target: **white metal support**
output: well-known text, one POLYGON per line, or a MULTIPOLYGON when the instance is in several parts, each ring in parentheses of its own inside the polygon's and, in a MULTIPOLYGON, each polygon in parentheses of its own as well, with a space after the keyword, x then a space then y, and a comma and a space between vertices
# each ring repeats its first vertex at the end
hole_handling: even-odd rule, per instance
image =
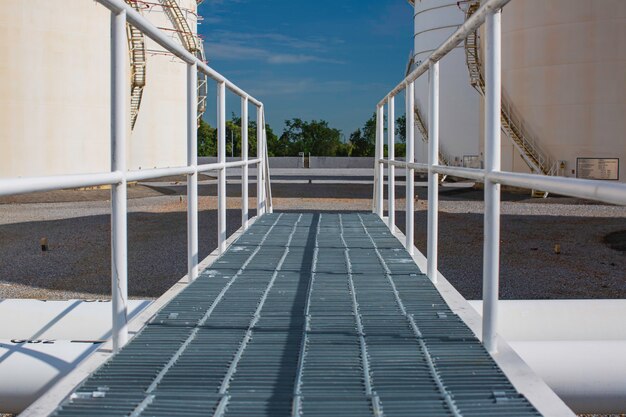
POLYGON ((485 192, 483 278, 483 317, 482 338, 485 348, 491 353, 497 352, 496 330, 497 326, 497 309, 499 293, 500 209, 500 185, 490 179, 487 175, 500 171, 500 160, 501 156, 500 137, 501 123, 500 119, 501 109, 501 14, 499 10, 487 15, 486 20, 486 49, 485 53, 486 69, 485 76, 486 84, 485 107, 485 179, 484 186, 485 192))
MULTIPOLYGON (((411 255, 414 251, 414 174, 415 170, 407 164, 406 171, 406 215, 405 234, 406 238, 405 247, 411 255)), ((405 89, 406 103, 406 159, 407 163, 414 163, 414 145, 415 141, 414 128, 414 117, 415 113, 414 102, 414 82, 408 82, 405 89)))
POLYGON ((376 196, 375 206, 376 214, 382 218, 383 214, 384 183, 384 165, 380 161, 384 156, 383 148, 384 136, 384 105, 380 105, 377 107, 376 118, 376 146, 375 153, 376 157, 375 166, 377 181, 376 180, 375 198, 376 196))
MULTIPOLYGON (((218 116, 217 120, 218 126, 218 163, 223 165, 226 161, 226 90, 224 81, 217 84, 217 108, 218 116)), ((219 253, 221 254, 225 251, 226 235, 226 167, 222 166, 218 172, 218 243, 219 253)))
POLYGON ((125 176, 126 170, 127 94, 128 90, 126 43, 126 11, 121 11, 117 13, 111 13, 111 172, 122 172, 122 179, 111 186, 111 263, 112 285, 112 332, 113 348, 116 352, 124 346, 128 339, 127 313, 127 185, 125 176))
POLYGON ((263 116, 263 112, 261 107, 257 107, 257 158, 259 162, 257 166, 257 216, 264 214, 264 198, 263 175, 264 169, 263 162, 265 153, 263 147, 263 127, 264 123, 263 116))
POLYGON ((247 163, 248 159, 248 96, 241 98, 241 126, 242 134, 241 132, 242 140, 241 148, 242 156, 242 161, 246 162, 242 167, 242 201, 241 205, 242 213, 242 226, 243 230, 247 230, 249 226, 248 199, 248 176, 249 168, 247 163))
POLYGON ((439 175, 431 169, 434 166, 439 165, 439 63, 436 62, 431 65, 430 71, 429 90, 429 116, 428 129, 429 133, 428 150, 428 162, 429 166, 428 177, 428 217, 427 221, 428 225, 427 236, 427 275, 433 283, 437 283, 438 265, 438 209, 439 203, 438 199, 439 175))
POLYGON ((263 124, 263 156, 264 174, 263 178, 264 182, 264 204, 266 213, 273 213, 273 207, 272 200, 270 183, 269 160, 267 142, 267 135, 265 119, 265 110, 262 106, 263 124))
MULTIPOLYGON (((187 234, 188 240, 187 244, 188 258, 188 278, 190 282, 196 279, 198 275, 198 174, 195 170, 187 175, 187 234)), ((187 64, 187 164, 191 167, 197 167, 197 65, 195 64, 187 64)))
MULTIPOLYGON (((389 163, 388 168, 388 226, 392 232, 395 230, 395 166, 389 163)), ((390 97, 388 103, 388 159, 391 161, 395 160, 395 97, 390 97)))

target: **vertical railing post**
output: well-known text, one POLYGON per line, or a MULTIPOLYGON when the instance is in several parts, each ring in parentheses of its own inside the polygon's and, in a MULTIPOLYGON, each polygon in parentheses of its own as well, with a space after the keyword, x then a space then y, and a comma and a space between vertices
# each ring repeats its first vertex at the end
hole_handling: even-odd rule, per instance
POLYGON ((431 63, 429 74, 430 75, 429 94, 429 119, 428 126, 429 130, 428 153, 428 162, 429 166, 428 177, 428 207, 427 256, 427 275, 433 283, 437 283, 438 269, 438 208, 439 204, 438 197, 439 175, 435 172, 433 172, 432 167, 439 164, 439 62, 431 63))
POLYGON ((127 316, 127 197, 126 168, 127 100, 128 84, 127 78, 126 23, 126 11, 111 14, 111 171, 123 172, 123 180, 119 183, 111 185, 111 264, 112 286, 112 332, 113 350, 116 352, 125 345, 128 339, 127 316))
MULTIPOLYGON (((405 246, 408 252, 412 255, 414 252, 414 169, 407 166, 406 171, 406 222, 405 226, 406 232, 406 237, 405 246)), ((407 163, 414 163, 414 145, 415 139, 414 130, 414 83, 410 82, 405 86, 406 106, 406 159, 407 163)))
MULTIPOLYGON (((195 171, 187 175, 187 235, 188 239, 187 243, 188 257, 188 279, 190 283, 198 277, 198 172, 195 171)), ((197 64, 187 64, 187 165, 197 170, 197 129, 198 122, 197 76, 197 64)))
POLYGON ((485 106, 485 170, 486 177, 484 182, 485 194, 483 276, 483 315, 482 338, 485 348, 491 353, 495 353, 497 349, 497 313, 499 290, 500 189, 500 185, 490 180, 488 176, 490 173, 500 171, 501 149, 500 145, 501 85, 501 12, 497 11, 488 15, 486 19, 486 49, 485 56, 486 66, 485 77, 486 83, 485 106))
MULTIPOLYGON (((395 166, 390 163, 388 166, 388 226, 393 233, 395 229, 395 166)), ((391 161, 395 161, 395 97, 390 95, 388 103, 388 159, 391 161)))
POLYGON ((271 201, 271 193, 269 181, 270 180, 269 167, 269 161, 267 143, 267 135, 265 119, 265 114, 264 107, 262 107, 262 112, 263 126, 262 130, 263 134, 263 162, 264 172, 263 176, 264 192, 264 207, 265 213, 273 213, 273 207, 271 201))
POLYGON ((263 139, 263 127, 264 123, 262 109, 259 105, 257 108, 257 157, 260 161, 257 165, 257 216, 261 216, 264 212, 264 201, 263 174, 264 169, 263 162, 264 158, 263 139))
POLYGON ((248 96, 242 98, 241 105, 241 139, 242 141, 241 145, 242 159, 245 163, 242 167, 242 201, 241 205, 242 211, 242 226, 243 230, 247 230, 249 225, 248 202, 248 171, 249 173, 248 160, 248 96))
POLYGON ((382 105, 377 107, 376 118, 376 127, 375 170, 376 181, 375 198, 376 198, 375 205, 376 214, 382 218, 383 214, 384 183, 384 164, 380 161, 384 155, 383 147, 384 137, 384 106, 382 105))
MULTIPOLYGON (((220 254, 224 253, 226 242, 226 168, 222 165, 218 172, 218 248, 220 254)), ((218 117, 217 121, 218 125, 218 164, 225 164, 226 159, 226 95, 225 82, 218 82, 218 117)))

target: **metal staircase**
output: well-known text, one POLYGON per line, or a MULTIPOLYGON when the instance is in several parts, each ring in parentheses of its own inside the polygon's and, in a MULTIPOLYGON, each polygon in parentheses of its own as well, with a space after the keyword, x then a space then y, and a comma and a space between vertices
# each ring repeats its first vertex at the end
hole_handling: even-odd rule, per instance
MULTIPOLYGON (((131 75, 131 100, 130 105, 131 127, 133 130, 137 119, 146 82, 146 47, 143 33, 130 24, 126 25, 129 48, 131 75)), ((136 0, 125 0, 127 4, 134 8, 138 12, 142 12, 136 0)))
MULTIPOLYGON (((502 104, 501 119, 502 131, 509 137, 521 156, 533 173, 554 176, 558 174, 558 162, 540 147, 538 140, 525 128, 523 120, 514 110, 512 103, 503 90, 501 100, 502 104)), ((471 85, 483 96, 485 91, 485 84, 481 68, 479 35, 476 31, 471 33, 465 40, 465 47, 466 61, 469 73, 471 85)), ((472 0, 469 4, 466 13, 466 21, 480 6, 480 0, 472 0)), ((545 197, 547 193, 540 192, 536 194, 545 197)))
MULTIPOLYGON (((162 5, 165 12, 172 22, 178 34, 183 45, 187 50, 195 55, 201 61, 206 62, 206 57, 204 51, 203 43, 200 37, 192 31, 186 18, 181 8, 176 0, 161 0, 162 5)), ((198 75, 198 124, 206 110, 207 96, 208 91, 207 76, 199 70, 198 75)), ((198 4, 202 1, 197 1, 198 4)))

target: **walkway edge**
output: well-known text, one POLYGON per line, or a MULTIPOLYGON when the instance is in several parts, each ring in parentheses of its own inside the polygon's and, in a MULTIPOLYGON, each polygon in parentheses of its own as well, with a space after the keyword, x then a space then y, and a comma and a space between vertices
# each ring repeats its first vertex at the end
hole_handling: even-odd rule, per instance
MULTIPOLYGON (((502 337, 497 336, 498 353, 491 356, 509 379, 515 388, 528 399, 531 404, 543 415, 553 417, 576 417, 576 415, 554 392, 523 360, 502 337)), ((434 284, 452 311, 459 316, 479 339, 482 332, 482 320, 480 315, 473 309, 469 303, 449 282, 442 274, 438 271, 438 282, 434 284)), ((421 271, 425 273, 427 266, 427 259, 416 246, 411 256, 421 271)), ((405 242, 405 235, 396 227, 392 233, 401 243, 405 242)), ((387 223, 387 216, 382 220, 387 223)))
MULTIPOLYGON (((47 416, 54 412, 58 407, 74 390, 80 384, 112 356, 112 341, 109 340, 81 363, 71 372, 63 378, 19 415, 19 417, 36 417, 47 416)), ((129 323, 129 342, 137 335, 157 312, 189 285, 187 274, 160 297, 133 319, 129 323)), ((214 263, 220 257, 219 248, 217 248, 198 264, 199 274, 214 263)), ((226 249, 244 233, 243 228, 238 228, 225 242, 226 249)), ((248 222, 250 226, 260 218, 256 216, 248 222)))

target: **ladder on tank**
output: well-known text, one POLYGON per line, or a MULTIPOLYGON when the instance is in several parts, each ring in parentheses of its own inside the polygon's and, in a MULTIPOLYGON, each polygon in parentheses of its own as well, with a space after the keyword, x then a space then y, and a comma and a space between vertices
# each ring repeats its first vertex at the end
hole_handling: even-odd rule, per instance
MULTIPOLYGON (((143 33, 130 24, 126 24, 129 49, 131 73, 131 96, 130 105, 131 127, 133 130, 138 116, 143 94, 143 90, 146 83, 146 50, 145 41, 143 33)), ((131 0, 126 0, 126 3, 133 7, 137 12, 141 11, 137 1, 131 0)))
MULTIPOLYGON (((502 130, 509 138, 521 156, 532 172, 543 175, 554 176, 558 174, 558 162, 539 146, 538 140, 524 127, 523 119, 513 111, 511 102, 503 91, 501 99, 501 124, 502 130)), ((478 32, 474 31, 466 37, 464 46, 471 85, 483 96, 485 91, 485 84, 480 57, 480 41, 478 32)), ((474 0, 469 4, 466 14, 466 21, 480 6, 480 0, 474 0)), ((547 193, 533 190, 533 196, 547 197, 547 193)))
MULTIPOLYGON (((181 8, 176 0, 161 0, 165 12, 173 23, 174 28, 177 32, 184 47, 201 61, 206 63, 206 57, 204 51, 203 43, 200 37, 192 31, 190 26, 181 8)), ((208 90, 207 77, 204 73, 199 71, 198 74, 198 124, 206 109, 207 98, 208 90)), ((198 4, 202 1, 197 1, 198 4)))

